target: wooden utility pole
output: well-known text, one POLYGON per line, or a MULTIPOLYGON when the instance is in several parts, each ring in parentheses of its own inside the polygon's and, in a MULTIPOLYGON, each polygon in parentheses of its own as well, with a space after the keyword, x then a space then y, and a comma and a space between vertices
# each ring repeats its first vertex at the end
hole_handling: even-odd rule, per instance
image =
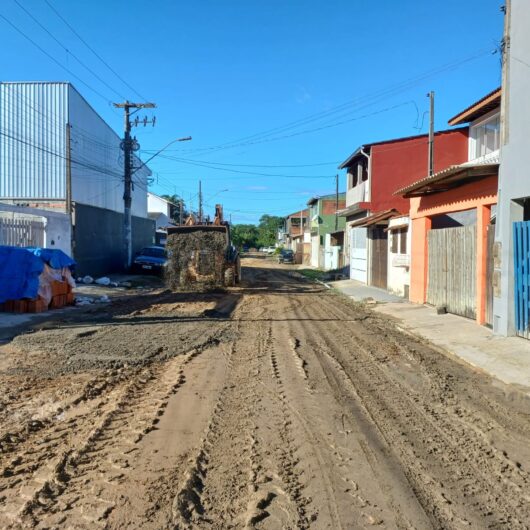
POLYGON ((434 91, 430 91, 428 95, 427 95, 430 99, 430 119, 428 149, 428 176, 431 176, 434 172, 434 91))
POLYGON ((202 223, 203 215, 202 193, 202 187, 201 180, 199 180, 199 184, 198 203, 199 203, 198 207, 198 211, 199 223, 202 223))
MULTIPOLYGON (((126 270, 130 268, 132 259, 132 215, 131 211, 132 199, 131 190, 132 192, 132 161, 133 141, 130 134, 132 125, 130 120, 130 116, 142 108, 153 108, 157 105, 153 103, 134 103, 127 101, 123 103, 114 103, 115 107, 124 109, 124 138, 121 146, 124 152, 124 192, 123 196, 124 204, 124 218, 123 229, 124 251, 124 266, 126 270), (133 108, 137 110, 131 112, 133 108)), ((149 122, 154 124, 154 119, 148 121, 146 118, 140 122, 136 119, 134 125, 141 123, 145 125, 149 122)))

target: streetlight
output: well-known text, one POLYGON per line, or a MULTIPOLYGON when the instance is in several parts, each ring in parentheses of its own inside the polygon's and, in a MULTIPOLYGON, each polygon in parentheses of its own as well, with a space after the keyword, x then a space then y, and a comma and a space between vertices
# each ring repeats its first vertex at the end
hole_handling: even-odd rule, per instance
POLYGON ((188 136, 180 138, 176 139, 175 139, 170 142, 161 149, 151 156, 148 160, 144 162, 137 168, 132 172, 132 174, 136 173, 138 170, 145 166, 152 160, 173 144, 178 142, 191 141, 193 137, 189 136, 188 136))

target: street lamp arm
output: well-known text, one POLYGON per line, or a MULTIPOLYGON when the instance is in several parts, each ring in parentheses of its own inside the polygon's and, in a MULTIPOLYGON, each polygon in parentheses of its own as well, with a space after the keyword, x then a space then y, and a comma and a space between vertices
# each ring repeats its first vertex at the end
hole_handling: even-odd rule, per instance
POLYGON ((144 162, 137 168, 131 173, 131 175, 135 173, 145 166, 152 160, 170 146, 177 142, 188 141, 192 140, 191 136, 175 139, 170 142, 161 149, 151 156, 148 160, 144 162))

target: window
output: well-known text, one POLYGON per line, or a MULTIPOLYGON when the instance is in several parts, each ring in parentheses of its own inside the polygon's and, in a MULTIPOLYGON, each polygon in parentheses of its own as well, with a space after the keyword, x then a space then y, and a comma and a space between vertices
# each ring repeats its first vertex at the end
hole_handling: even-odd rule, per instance
POLYGON ((368 179, 367 160, 360 160, 355 166, 351 166, 348 171, 348 186, 350 190, 368 179))
POLYGON ((392 237, 391 244, 391 253, 396 254, 407 254, 407 239, 408 227, 402 227, 402 228, 391 230, 392 237))
POLYGON ((474 126, 475 148, 475 157, 478 158, 486 155, 500 148, 500 117, 496 116, 475 127, 474 126))

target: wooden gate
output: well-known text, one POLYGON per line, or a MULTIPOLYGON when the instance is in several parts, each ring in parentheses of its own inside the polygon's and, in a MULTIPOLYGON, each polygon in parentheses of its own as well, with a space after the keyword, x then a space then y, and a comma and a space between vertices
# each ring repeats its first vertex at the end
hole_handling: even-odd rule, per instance
POLYGON ((371 280, 370 285, 385 289, 387 288, 387 277, 388 255, 388 233, 384 231, 384 227, 380 226, 375 226, 370 228, 370 238, 372 246, 371 253, 371 280))
POLYGON ((487 228, 487 254, 486 277, 486 289, 485 312, 485 324, 490 327, 493 326, 493 285, 494 263, 494 257, 493 252, 495 237, 495 225, 489 225, 487 228))
POLYGON ((530 338, 530 288, 529 284, 530 276, 530 221, 513 223, 514 259, 514 281, 515 319, 516 334, 525 338, 530 338))
POLYGON ((0 245, 4 245, 22 247, 29 246, 40 247, 44 247, 44 240, 45 226, 43 221, 39 218, 30 219, 26 218, 8 217, 0 217, 0 245))
POLYGON ((430 230, 428 234, 428 273, 427 302, 435 306, 445 306, 448 312, 471 318, 476 318, 476 225, 430 230))

